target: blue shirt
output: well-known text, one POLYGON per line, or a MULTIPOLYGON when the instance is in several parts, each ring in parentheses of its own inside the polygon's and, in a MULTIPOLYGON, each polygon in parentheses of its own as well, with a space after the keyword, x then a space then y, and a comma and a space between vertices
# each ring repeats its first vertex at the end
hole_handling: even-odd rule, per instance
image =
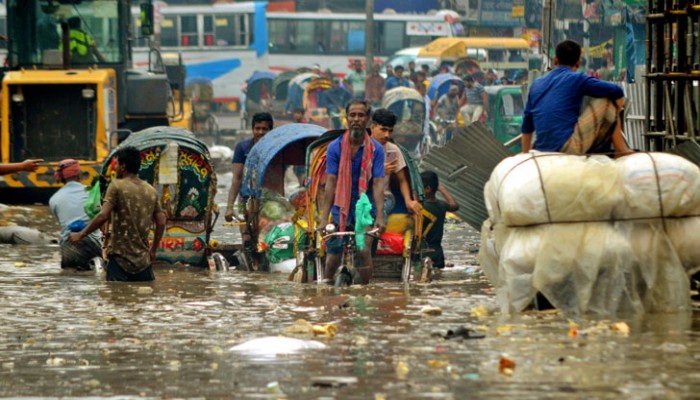
MULTIPOLYGON (((236 163, 245 164, 247 157, 254 145, 253 139, 248 139, 240 142, 236 145, 234 152, 232 163, 236 163)), ((241 185, 240 191, 239 193, 242 198, 246 198, 250 196, 245 186, 241 185)))
POLYGON ((248 139, 240 142, 236 145, 234 152, 232 163, 236 163, 245 164, 248 155, 254 144, 252 139, 248 139))
MULTIPOLYGON (((364 149, 364 144, 360 146, 356 155, 352 160, 352 183, 350 209, 348 215, 348 224, 354 223, 355 205, 359 198, 359 180, 361 168, 362 156, 364 149)), ((368 188, 366 193, 373 205, 373 209, 372 213, 374 214, 374 202, 372 190, 372 186, 373 178, 385 177, 384 166, 384 152, 383 147, 376 139, 371 139, 374 144, 374 148, 371 179, 368 183, 368 188)), ((341 155, 341 145, 343 136, 340 136, 327 147, 326 173, 332 175, 338 175, 341 155)), ((338 206, 332 205, 331 213, 334 223, 339 224, 340 218, 340 211, 338 206)))
MULTIPOLYGON (((88 223, 90 219, 86 214, 84 210, 84 205, 88 197, 88 193, 84 185, 76 181, 69 181, 52 196, 49 200, 49 206, 53 214, 56 218, 61 228, 61 243, 66 242, 70 233, 69 225, 78 220, 88 223)), ((99 230, 90 234, 99 240, 100 236, 99 230)))
POLYGON ((574 132, 574 128, 578 120, 584 95, 599 98, 607 98, 614 100, 624 97, 624 91, 618 86, 587 75, 578 73, 567 67, 559 66, 546 75, 535 80, 529 91, 527 104, 525 109, 521 133, 536 133, 536 138, 533 148, 542 151, 559 151, 574 132))
POLYGON ((406 87, 410 87, 410 85, 407 79, 401 79, 401 82, 396 76, 392 76, 386 80, 385 86, 386 90, 388 90, 401 86, 406 87))

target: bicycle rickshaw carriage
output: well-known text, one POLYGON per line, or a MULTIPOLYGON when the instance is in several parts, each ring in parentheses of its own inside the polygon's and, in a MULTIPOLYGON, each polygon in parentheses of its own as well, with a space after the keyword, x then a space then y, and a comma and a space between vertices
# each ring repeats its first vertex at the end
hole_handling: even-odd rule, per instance
POLYGON ((210 79, 203 77, 195 77, 186 79, 185 91, 186 97, 190 99, 192 104, 192 115, 191 126, 192 132, 196 135, 207 135, 213 137, 218 138, 219 134, 219 125, 217 119, 213 113, 214 92, 213 83, 210 79))
POLYGON ((436 129, 430 132, 432 144, 443 145, 450 140, 455 132, 450 133, 450 126, 460 127, 464 127, 464 121, 461 121, 461 115, 457 112, 457 118, 453 121, 439 121, 437 114, 437 103, 442 96, 448 93, 449 89, 452 85, 456 85, 459 89, 458 97, 463 95, 465 88, 464 82, 458 76, 450 74, 439 74, 433 78, 429 85, 427 94, 431 102, 431 113, 432 119, 435 123, 436 129))
POLYGON ((427 144, 428 120, 426 113, 426 106, 424 97, 419 92, 414 89, 402 87, 397 87, 386 92, 382 102, 382 107, 392 111, 398 118, 397 124, 395 125, 392 137, 395 143, 399 144, 407 149, 414 155, 422 155, 423 151, 427 144))
POLYGON ((255 71, 246 81, 244 109, 243 117, 240 122, 246 127, 250 120, 251 116, 259 112, 271 112, 273 109, 273 83, 277 75, 269 71, 255 71))
POLYGON ((141 163, 139 177, 156 188, 160 204, 167 216, 166 228, 158 248, 157 260, 170 264, 178 262, 195 266, 208 266, 207 256, 210 236, 218 214, 218 209, 214 201, 217 180, 206 145, 193 134, 185 129, 170 127, 155 127, 131 134, 119 147, 112 151, 103 164, 99 180, 101 194, 104 195, 110 182, 114 179, 115 153, 121 148, 132 145, 141 152, 141 163))
POLYGON ((291 114, 297 109, 304 108, 304 95, 307 84, 313 79, 320 78, 316 73, 306 72, 297 75, 289 81, 289 84, 287 94, 287 98, 284 107, 284 112, 287 114, 291 114))
POLYGON ((290 81, 300 73, 294 70, 293 70, 283 72, 275 77, 272 86, 273 105, 272 114, 277 124, 280 125, 287 123, 291 121, 291 113, 285 112, 285 106, 288 96, 290 81))
POLYGON ((282 179, 287 166, 304 166, 307 146, 322 135, 327 130, 312 124, 286 124, 269 132, 255 144, 248 155, 243 170, 243 181, 241 187, 241 197, 248 197, 243 214, 243 224, 247 233, 243 238, 243 251, 246 258, 245 262, 249 270, 262 271, 270 270, 270 264, 266 256, 266 247, 273 250, 283 246, 296 246, 296 241, 288 237, 283 242, 278 240, 269 246, 264 245, 265 235, 280 224, 292 222, 296 225, 302 223, 294 218, 293 206, 283 196, 264 189, 265 182, 269 172, 275 169, 283 173, 276 178, 282 179), (283 218, 286 211, 289 218, 283 218))
POLYGON ((345 105, 352 99, 352 95, 346 89, 335 86, 331 80, 325 77, 321 77, 310 80, 305 88, 304 95, 304 108, 306 111, 307 122, 314 124, 330 129, 338 129, 342 127, 342 123, 345 115, 345 105))
MULTIPOLYGON (((387 230, 378 242, 376 252, 373 256, 374 278, 397 279, 407 283, 412 273, 419 279, 425 281, 429 278, 430 268, 423 256, 426 250, 421 242, 427 231, 423 229, 423 216, 433 220, 433 216, 424 210, 422 216, 414 218, 408 212, 404 201, 397 187, 391 189, 395 193, 396 205, 387 222, 387 230)), ((307 187, 305 207, 300 215, 305 221, 306 233, 298 245, 297 266, 290 276, 290 281, 303 282, 323 281, 323 274, 325 253, 322 234, 317 228, 317 217, 323 201, 326 175, 326 151, 330 143, 343 134, 345 130, 333 130, 326 133, 308 146, 306 154, 307 187)), ((406 159, 409 172, 411 189, 418 201, 423 202, 423 187, 419 171, 406 149, 399 145, 403 155, 406 159)))

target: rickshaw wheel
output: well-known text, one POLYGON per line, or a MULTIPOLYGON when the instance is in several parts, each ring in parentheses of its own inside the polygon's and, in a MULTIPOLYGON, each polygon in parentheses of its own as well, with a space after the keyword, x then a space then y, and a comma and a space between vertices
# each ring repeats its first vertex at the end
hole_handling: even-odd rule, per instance
POLYGON ((353 283, 353 278, 351 274, 345 268, 338 273, 336 274, 334 286, 337 288, 344 287, 348 287, 352 285, 353 283))
POLYGON ((431 281, 432 269, 432 261, 429 257, 425 257, 420 264, 420 269, 418 274, 419 282, 424 283, 428 283, 431 281))

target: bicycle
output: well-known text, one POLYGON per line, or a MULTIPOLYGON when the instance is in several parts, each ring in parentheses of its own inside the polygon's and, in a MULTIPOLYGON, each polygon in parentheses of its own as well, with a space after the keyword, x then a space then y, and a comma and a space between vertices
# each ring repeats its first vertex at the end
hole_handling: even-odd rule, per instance
MULTIPOLYGON (((336 232, 336 226, 333 224, 328 224, 323 231, 326 233, 323 237, 324 241, 333 237, 348 238, 343 245, 343 251, 341 255, 341 260, 340 265, 336 271, 333 279, 334 287, 338 288, 343 287, 348 287, 354 284, 358 274, 355 265, 355 257, 357 250, 355 239, 355 231, 350 231, 336 232)), ((364 233, 378 239, 379 228, 376 228, 364 233)))
POLYGON ((438 126, 437 133, 437 137, 436 144, 439 146, 444 146, 447 142, 451 140, 453 135, 453 131, 457 128, 457 120, 444 120, 440 118, 436 118, 436 122, 438 126))

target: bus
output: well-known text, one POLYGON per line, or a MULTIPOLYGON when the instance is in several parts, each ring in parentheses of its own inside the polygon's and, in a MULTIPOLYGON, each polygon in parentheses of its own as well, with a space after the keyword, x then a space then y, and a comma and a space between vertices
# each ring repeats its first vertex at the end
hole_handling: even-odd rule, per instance
MULTIPOLYGON (((357 13, 305 12, 290 13, 282 12, 269 12, 267 16, 269 36, 270 68, 274 70, 284 70, 310 66, 317 64, 324 70, 328 69, 341 75, 349 71, 353 59, 364 58, 365 52, 365 35, 366 15, 357 13)), ((384 13, 374 15, 374 55, 383 60, 400 50, 409 47, 423 46, 440 37, 464 36, 464 30, 458 14, 450 10, 443 10, 431 15, 384 13)))
MULTIPOLYGON (((268 37, 266 15, 267 3, 250 1, 227 4, 199 5, 167 5, 162 2, 156 2, 155 19, 155 43, 162 53, 180 53, 186 67, 187 79, 210 80, 213 84, 215 102, 235 104, 240 96, 244 82, 255 70, 268 70, 268 37)), ((132 7, 134 62, 138 67, 148 65, 149 49, 147 40, 140 37, 139 8, 132 7)))

